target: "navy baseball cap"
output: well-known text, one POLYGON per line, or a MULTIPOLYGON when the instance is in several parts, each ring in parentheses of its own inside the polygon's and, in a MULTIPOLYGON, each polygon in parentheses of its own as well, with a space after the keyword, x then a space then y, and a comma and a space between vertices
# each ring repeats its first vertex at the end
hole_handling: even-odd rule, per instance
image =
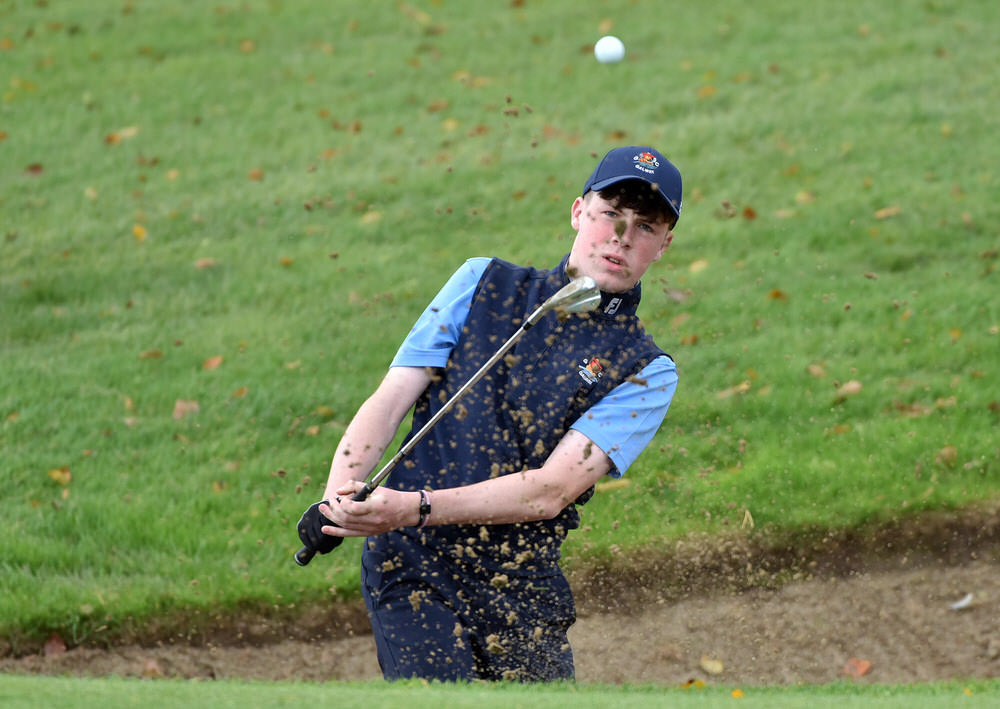
POLYGON ((613 149, 602 159, 584 186, 583 195, 592 190, 598 191, 622 181, 634 179, 645 181, 656 189, 679 220, 682 204, 682 179, 679 170, 659 152, 653 148, 641 146, 628 146, 613 149))

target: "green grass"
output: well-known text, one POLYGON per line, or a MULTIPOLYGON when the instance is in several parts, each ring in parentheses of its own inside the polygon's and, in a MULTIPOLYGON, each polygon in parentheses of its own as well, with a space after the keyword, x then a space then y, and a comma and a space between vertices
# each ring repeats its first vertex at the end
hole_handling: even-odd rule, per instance
POLYGON ((642 317, 680 366, 681 384, 665 425, 620 489, 600 494, 584 509, 585 527, 566 543, 568 565, 701 532, 734 532, 750 512, 758 535, 858 527, 995 499, 1000 461, 998 436, 997 167, 995 2, 715 3, 712 8, 646 3, 354 3, 0 2, 0 370, 0 492, 3 496, 0 633, 19 642, 59 630, 72 642, 96 640, 164 613, 281 610, 357 593, 356 542, 302 570, 291 564, 297 517, 320 494, 335 442, 426 302, 465 257, 486 255, 553 266, 570 246, 569 207, 597 156, 616 144, 652 142, 677 162, 686 178, 685 207, 674 244, 646 279, 642 317), (629 48, 625 63, 602 67, 586 53, 607 18, 629 48), (174 419, 177 401, 198 401, 198 413, 174 419), (837 386, 851 380, 863 388, 845 397, 837 386))
POLYGON ((870 708, 907 706, 914 709, 952 707, 974 708, 992 706, 1000 686, 998 682, 941 683, 911 686, 857 686, 841 684, 813 687, 768 688, 744 690, 726 687, 688 689, 645 686, 623 687, 568 685, 429 685, 416 682, 352 684, 275 684, 269 683, 197 682, 36 678, 0 676, 0 698, 8 709, 55 705, 72 695, 75 707, 110 709, 150 704, 161 708, 199 706, 252 708, 289 707, 332 702, 345 709, 407 706, 416 709, 445 706, 461 708, 516 707, 520 709, 572 705, 581 709, 613 707, 696 707, 704 709, 719 707, 763 707, 785 709, 811 707, 870 708))

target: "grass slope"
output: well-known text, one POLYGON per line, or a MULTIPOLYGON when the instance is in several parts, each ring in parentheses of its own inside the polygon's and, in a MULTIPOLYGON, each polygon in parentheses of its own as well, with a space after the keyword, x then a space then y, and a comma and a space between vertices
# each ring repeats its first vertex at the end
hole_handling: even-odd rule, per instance
POLYGON ((166 611, 251 607, 294 612, 296 604, 357 592, 356 542, 302 571, 291 564, 295 519, 320 493, 334 443, 425 303, 463 258, 484 254, 549 267, 570 247, 568 210, 596 156, 617 144, 654 143, 677 162, 686 178, 685 208, 675 243, 646 279, 642 317, 680 366, 681 387, 663 430, 620 487, 597 494, 567 546, 569 563, 672 540, 691 532, 786 533, 886 521, 928 510, 953 509, 995 496, 998 478, 997 172, 995 2, 721 2, 705 8, 673 3, 350 3, 0 2, 0 225, 0 493, 3 497, 0 630, 14 642, 58 629, 72 642, 96 638, 166 611), (588 46, 607 31, 625 38, 629 55, 620 65, 597 65, 588 46))

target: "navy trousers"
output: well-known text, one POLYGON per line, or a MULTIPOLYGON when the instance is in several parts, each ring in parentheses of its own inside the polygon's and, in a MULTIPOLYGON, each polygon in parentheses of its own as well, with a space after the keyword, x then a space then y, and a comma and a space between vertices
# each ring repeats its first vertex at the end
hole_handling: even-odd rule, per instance
POLYGON ((421 545, 417 536, 398 531, 368 539, 362 558, 362 589, 375 638, 380 666, 386 680, 419 677, 430 680, 483 680, 548 681, 574 678, 573 658, 566 632, 577 617, 569 585, 557 566, 541 576, 527 576, 487 570, 475 560, 437 553, 421 545))

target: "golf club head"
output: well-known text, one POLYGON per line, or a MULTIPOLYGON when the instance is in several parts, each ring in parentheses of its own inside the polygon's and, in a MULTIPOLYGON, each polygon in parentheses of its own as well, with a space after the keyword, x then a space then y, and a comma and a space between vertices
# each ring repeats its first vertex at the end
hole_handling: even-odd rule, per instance
POLYGON ((597 307, 601 300, 601 292, 593 278, 586 276, 582 276, 571 281, 546 301, 545 306, 547 310, 558 309, 570 313, 578 313, 587 312, 597 307))

